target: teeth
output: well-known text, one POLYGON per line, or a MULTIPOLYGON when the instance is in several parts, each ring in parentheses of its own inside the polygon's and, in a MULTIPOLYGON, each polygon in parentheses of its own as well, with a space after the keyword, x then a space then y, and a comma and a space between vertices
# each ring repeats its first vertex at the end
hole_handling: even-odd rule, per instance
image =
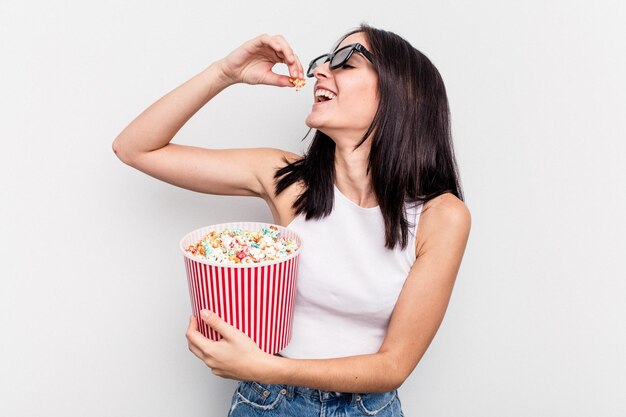
POLYGON ((315 96, 318 97, 323 96, 329 99, 330 100, 336 97, 337 96, 333 93, 327 90, 322 89, 318 89, 315 93, 315 96))

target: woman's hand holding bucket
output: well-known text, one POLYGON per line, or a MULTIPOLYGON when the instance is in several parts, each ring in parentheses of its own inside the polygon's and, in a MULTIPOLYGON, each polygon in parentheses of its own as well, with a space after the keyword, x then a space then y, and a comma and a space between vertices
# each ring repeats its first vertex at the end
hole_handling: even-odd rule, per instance
POLYGON ((214 341, 206 338, 199 330, 196 318, 192 314, 186 334, 190 351, 212 369, 213 374, 220 377, 242 381, 249 381, 256 380, 265 375, 267 370, 266 365, 272 356, 260 349, 255 342, 244 333, 223 320, 216 314, 207 310, 202 310, 201 315, 204 322, 222 336, 222 340, 214 341))

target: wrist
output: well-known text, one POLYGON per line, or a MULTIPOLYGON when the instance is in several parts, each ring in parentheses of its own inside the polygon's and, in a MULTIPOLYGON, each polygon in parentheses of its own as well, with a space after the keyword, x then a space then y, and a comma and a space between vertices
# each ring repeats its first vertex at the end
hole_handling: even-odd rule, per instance
POLYGON ((224 60, 220 59, 212 63, 207 70, 212 70, 218 78, 221 84, 225 87, 238 83, 238 82, 233 76, 229 74, 224 65, 224 60))
POLYGON ((285 358, 264 353, 262 359, 258 361, 258 366, 256 367, 255 380, 256 381, 266 384, 274 384, 283 383, 281 376, 283 374, 283 370, 286 365, 287 358, 285 358))

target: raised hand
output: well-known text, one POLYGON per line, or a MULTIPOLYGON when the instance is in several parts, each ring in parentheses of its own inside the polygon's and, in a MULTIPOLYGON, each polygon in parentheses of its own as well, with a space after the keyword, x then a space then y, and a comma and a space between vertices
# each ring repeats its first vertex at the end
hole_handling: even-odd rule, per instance
POLYGON ((302 65, 290 46, 282 35, 271 36, 263 34, 244 43, 220 61, 223 74, 234 83, 262 84, 286 87, 295 86, 289 79, 305 79, 302 65), (278 63, 285 63, 288 67, 290 76, 281 75, 272 71, 273 66, 278 63))

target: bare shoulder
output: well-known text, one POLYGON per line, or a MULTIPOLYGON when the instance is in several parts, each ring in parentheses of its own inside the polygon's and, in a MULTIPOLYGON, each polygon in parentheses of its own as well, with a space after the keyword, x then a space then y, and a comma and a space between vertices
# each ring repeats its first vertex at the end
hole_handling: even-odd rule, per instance
POLYGON ((268 158, 264 168, 258 177, 263 189, 261 196, 266 202, 272 213, 275 223, 283 226, 289 224, 295 215, 293 208, 293 203, 304 190, 302 182, 298 181, 292 184, 279 195, 275 194, 276 180, 275 175, 277 170, 301 159, 302 156, 292 152, 274 148, 266 148, 268 158))
POLYGON ((292 163, 303 158, 303 156, 292 152, 279 149, 276 150, 281 153, 283 160, 287 161, 288 163, 292 163))
POLYGON ((292 152, 276 148, 263 148, 266 153, 267 157, 271 158, 273 161, 272 165, 277 166, 284 166, 288 163, 292 163, 302 158, 302 156, 292 152))
POLYGON ((303 157, 290 151, 274 148, 263 148, 263 168, 258 171, 259 180, 263 188, 262 196, 265 200, 274 198, 274 192, 275 180, 274 176, 277 170, 302 158, 303 157))
POLYGON ((429 246, 442 244, 443 245, 451 245, 458 244, 464 247, 468 239, 471 226, 471 214, 468 208, 463 201, 451 193, 445 193, 427 202, 424 206, 419 221, 416 245, 416 252, 418 255, 424 252, 429 246))
POLYGON ((445 222, 443 223, 454 222, 455 224, 462 223, 467 223, 468 227, 471 222, 471 215, 469 210, 463 201, 451 193, 445 193, 427 202, 424 207, 423 212, 424 219, 428 219, 429 222, 445 222))

